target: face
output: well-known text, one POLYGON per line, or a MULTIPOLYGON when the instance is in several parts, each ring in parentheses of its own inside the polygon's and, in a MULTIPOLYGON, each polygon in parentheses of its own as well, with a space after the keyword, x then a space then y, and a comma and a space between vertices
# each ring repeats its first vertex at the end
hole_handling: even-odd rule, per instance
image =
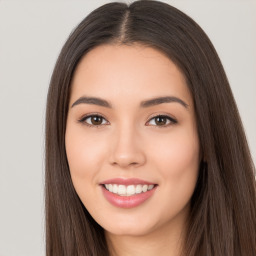
POLYGON ((183 225, 188 217, 189 203, 197 180, 199 164, 199 144, 192 98, 188 89, 183 75, 172 61, 160 52, 152 48, 138 45, 129 46, 119 45, 103 45, 95 48, 83 57, 75 71, 71 86, 71 92, 65 140, 66 150, 72 181, 76 191, 84 205, 95 220, 108 232, 119 235, 141 235, 183 225))

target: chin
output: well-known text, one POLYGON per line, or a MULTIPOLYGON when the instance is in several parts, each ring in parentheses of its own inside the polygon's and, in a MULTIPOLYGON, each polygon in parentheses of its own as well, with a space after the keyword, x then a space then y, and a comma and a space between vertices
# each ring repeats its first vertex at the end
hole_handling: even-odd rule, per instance
POLYGON ((105 231, 114 235, 119 236, 142 236, 146 235, 150 233, 150 230, 148 228, 144 227, 135 227, 121 226, 123 227, 117 226, 119 227, 113 227, 109 229, 105 229, 105 231))
POLYGON ((148 234, 156 228, 156 224, 151 222, 153 221, 151 219, 150 223, 144 221, 146 220, 142 221, 139 219, 137 220, 129 221, 125 221, 119 222, 114 220, 111 222, 105 223, 101 225, 105 230, 105 231, 110 233, 114 235, 123 236, 143 236, 148 234))

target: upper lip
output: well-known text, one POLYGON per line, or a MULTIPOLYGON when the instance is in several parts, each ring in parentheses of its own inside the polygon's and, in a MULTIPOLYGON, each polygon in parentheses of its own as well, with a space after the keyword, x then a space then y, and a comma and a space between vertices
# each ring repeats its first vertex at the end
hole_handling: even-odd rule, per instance
POLYGON ((110 184, 127 185, 140 185, 138 184, 147 185, 154 185, 156 184, 148 181, 147 181, 136 178, 127 178, 129 179, 121 178, 112 178, 114 179, 110 179, 100 182, 101 185, 106 184, 110 184))

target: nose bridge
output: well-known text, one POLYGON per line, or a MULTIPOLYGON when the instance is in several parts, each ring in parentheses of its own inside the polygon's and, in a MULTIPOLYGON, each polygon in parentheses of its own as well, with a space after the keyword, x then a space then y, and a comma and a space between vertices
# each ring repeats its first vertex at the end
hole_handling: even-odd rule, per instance
POLYGON ((143 149, 143 145, 141 145, 141 137, 139 132, 136 126, 128 121, 124 121, 114 132, 113 137, 111 155, 110 160, 111 164, 118 165, 124 168, 132 165, 137 166, 144 164, 145 160, 145 155, 143 149))

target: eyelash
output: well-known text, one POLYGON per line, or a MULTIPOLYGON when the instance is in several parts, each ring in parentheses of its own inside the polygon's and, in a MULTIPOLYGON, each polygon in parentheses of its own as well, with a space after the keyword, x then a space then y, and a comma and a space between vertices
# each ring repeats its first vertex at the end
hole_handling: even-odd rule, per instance
MULTIPOLYGON (((178 123, 177 120, 167 115, 160 114, 150 117, 149 121, 146 122, 148 123, 152 120, 156 119, 157 118, 162 118, 167 119, 168 124, 160 125, 153 125, 151 126, 156 126, 158 128, 165 128, 171 126, 169 125, 174 125, 178 123)), ((107 124, 103 124, 95 125, 87 123, 86 120, 93 117, 99 117, 103 119, 109 124, 109 123, 105 117, 100 114, 96 113, 95 114, 91 114, 84 116, 80 119, 79 118, 78 122, 86 125, 87 126, 95 128, 99 128, 104 125, 108 125, 107 124)))

